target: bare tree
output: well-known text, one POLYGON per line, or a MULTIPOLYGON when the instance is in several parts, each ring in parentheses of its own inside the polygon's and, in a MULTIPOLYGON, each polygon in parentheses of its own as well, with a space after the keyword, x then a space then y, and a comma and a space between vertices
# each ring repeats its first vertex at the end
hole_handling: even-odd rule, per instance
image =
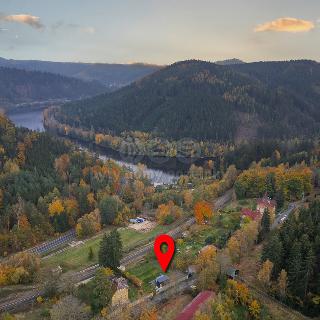
POLYGON ((53 320, 89 320, 90 316, 89 315, 85 310, 85 305, 81 303, 78 299, 73 296, 70 295, 63 298, 55 305, 53 307, 50 312, 51 318, 53 320))

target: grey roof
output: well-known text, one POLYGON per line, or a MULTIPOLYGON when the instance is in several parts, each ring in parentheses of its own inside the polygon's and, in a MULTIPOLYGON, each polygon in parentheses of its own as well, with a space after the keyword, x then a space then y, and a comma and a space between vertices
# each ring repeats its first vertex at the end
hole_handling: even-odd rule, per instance
POLYGON ((233 276, 238 272, 240 271, 236 268, 234 267, 230 267, 226 270, 226 274, 228 275, 232 275, 233 276))
POLYGON ((161 283, 162 283, 169 280, 169 277, 165 275, 161 275, 156 278, 156 282, 161 283))

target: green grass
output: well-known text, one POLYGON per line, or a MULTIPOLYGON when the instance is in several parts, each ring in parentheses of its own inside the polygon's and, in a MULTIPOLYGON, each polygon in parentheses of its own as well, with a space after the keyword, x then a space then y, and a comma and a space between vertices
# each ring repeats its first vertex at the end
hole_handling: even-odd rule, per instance
POLYGON ((158 263, 155 259, 146 259, 146 260, 128 269, 128 272, 136 276, 141 280, 143 281, 143 285, 142 287, 143 291, 147 292, 151 292, 154 287, 154 285, 150 285, 151 280, 152 281, 161 274, 163 273, 158 263))
POLYGON ((255 209, 256 207, 256 199, 253 199, 249 198, 247 199, 242 199, 231 202, 225 209, 225 210, 240 211, 241 211, 242 208, 246 208, 255 209))
MULTIPOLYGON (((78 247, 70 248, 61 253, 52 256, 46 259, 42 260, 42 266, 52 268, 56 267, 60 265, 63 269, 63 271, 78 270, 94 264, 98 262, 98 255, 99 245, 103 237, 104 233, 102 233, 97 236, 93 238, 88 240, 82 245, 78 247), (88 255, 90 246, 93 250, 94 254, 94 259, 91 261, 88 260, 88 255)), ((166 232, 172 228, 172 226, 163 226, 159 225, 149 232, 139 232, 132 229, 120 229, 119 231, 122 239, 124 252, 128 252, 134 248, 150 241, 157 235, 166 232)), ((108 228, 105 232, 109 232, 113 228, 108 228)))

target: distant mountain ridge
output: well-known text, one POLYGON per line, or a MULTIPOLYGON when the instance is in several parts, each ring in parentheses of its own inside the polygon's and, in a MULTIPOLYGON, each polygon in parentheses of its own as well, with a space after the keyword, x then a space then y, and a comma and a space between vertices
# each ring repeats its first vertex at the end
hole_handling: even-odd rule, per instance
POLYGON ((244 61, 234 58, 232 59, 230 59, 219 61, 214 62, 219 65, 227 65, 225 66, 229 65, 242 64, 246 63, 244 61))
POLYGON ((72 100, 85 98, 107 92, 107 88, 96 82, 85 82, 74 78, 70 78, 54 74, 42 72, 28 71, 11 68, 0 67, 0 108, 6 109, 14 105, 21 104, 38 102, 50 100, 72 100))
POLYGON ((37 71, 48 72, 87 81, 98 81, 103 85, 110 89, 118 89, 135 81, 160 69, 162 66, 151 65, 139 63, 129 64, 114 64, 94 63, 60 62, 43 61, 33 60, 16 60, 0 58, 0 67, 8 67, 26 70, 29 71, 37 71))
POLYGON ((214 63, 193 60, 179 62, 160 70, 129 86, 108 95, 102 95, 86 100, 65 105, 60 113, 59 121, 77 127, 92 128, 97 132, 101 132, 119 134, 124 131, 145 131, 175 139, 189 137, 201 140, 211 140, 219 142, 236 142, 255 139, 283 139, 291 137, 318 136, 320 131, 320 64, 313 61, 263 62, 223 66, 214 63))

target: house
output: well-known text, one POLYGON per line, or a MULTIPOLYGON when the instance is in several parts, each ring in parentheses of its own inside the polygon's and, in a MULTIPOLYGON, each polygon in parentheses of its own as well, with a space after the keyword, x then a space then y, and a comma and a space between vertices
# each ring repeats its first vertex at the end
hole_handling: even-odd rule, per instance
POLYGON ((188 279, 192 277, 197 273, 197 269, 195 265, 191 265, 189 266, 188 267, 187 271, 188 275, 188 279))
POLYGON ((214 292, 210 291, 202 291, 190 302, 176 318, 176 320, 192 320, 195 314, 201 307, 205 302, 214 297, 214 292))
POLYGON ((276 203, 277 202, 271 199, 266 195, 262 198, 257 200, 257 211, 262 215, 267 208, 270 214, 271 215, 275 215, 276 203))
POLYGON ((159 276, 155 279, 155 283, 157 288, 161 288, 169 282, 169 277, 165 275, 161 275, 159 276))
POLYGON ((242 210, 242 217, 247 217, 254 221, 259 219, 262 216, 260 212, 256 210, 257 211, 250 210, 252 209, 244 208, 242 210))
POLYGON ((237 268, 233 267, 229 267, 226 271, 226 274, 228 278, 233 280, 237 278, 239 276, 239 272, 240 272, 237 268))
POLYGON ((117 306, 128 303, 129 301, 128 293, 128 289, 129 287, 126 279, 122 277, 118 278, 113 278, 112 281, 115 291, 112 297, 112 302, 111 300, 112 307, 117 306))

